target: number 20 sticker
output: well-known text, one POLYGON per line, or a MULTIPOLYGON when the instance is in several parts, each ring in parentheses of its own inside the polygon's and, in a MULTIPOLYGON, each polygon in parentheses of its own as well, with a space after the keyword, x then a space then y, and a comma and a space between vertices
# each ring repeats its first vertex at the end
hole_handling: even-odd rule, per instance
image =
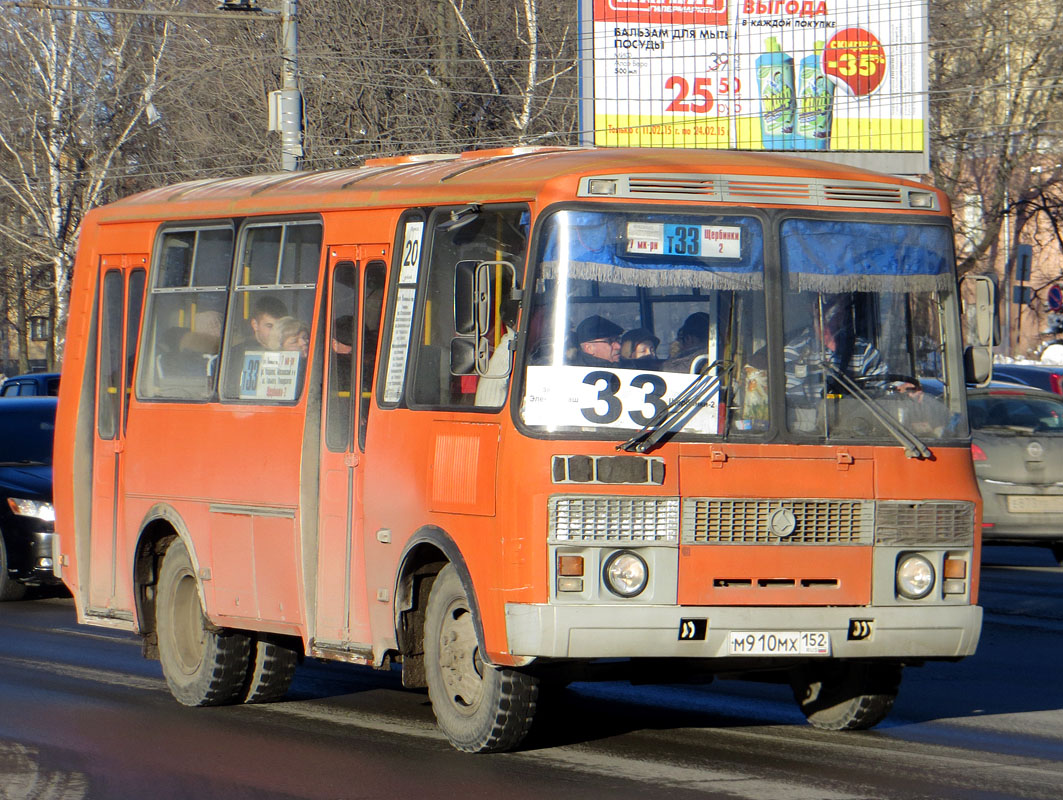
POLYGON ((409 284, 416 283, 418 278, 420 252, 423 235, 424 221, 406 222, 404 233, 399 281, 400 284, 409 284))

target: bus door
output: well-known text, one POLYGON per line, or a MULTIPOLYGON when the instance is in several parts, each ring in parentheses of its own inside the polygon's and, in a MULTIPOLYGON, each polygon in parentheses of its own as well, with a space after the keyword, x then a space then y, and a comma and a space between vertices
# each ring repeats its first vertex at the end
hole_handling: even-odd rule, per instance
MULTIPOLYGON (((334 246, 329 249, 329 293, 320 490, 317 567, 317 613, 315 639, 320 646, 344 643, 366 644, 366 654, 370 640, 364 573, 362 506, 364 437, 368 418, 384 281, 390 245, 334 246)), ((345 647, 355 655, 366 655, 357 648, 345 647)))
MULTIPOLYGON (((133 380, 133 371, 145 286, 147 255, 102 255, 100 264, 96 383, 96 429, 93 453, 93 511, 91 523, 91 548, 88 608, 102 611, 110 608, 117 591, 122 597, 127 593, 118 588, 117 541, 122 510, 123 478, 122 456, 125 442, 125 423, 133 380)), ((124 584, 131 580, 131 573, 123 576, 124 584)))

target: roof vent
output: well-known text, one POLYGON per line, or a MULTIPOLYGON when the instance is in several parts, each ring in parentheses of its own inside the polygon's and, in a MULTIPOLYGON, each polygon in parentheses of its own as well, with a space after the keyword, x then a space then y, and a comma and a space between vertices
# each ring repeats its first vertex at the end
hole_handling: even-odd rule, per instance
POLYGON ((869 184, 857 184, 841 185, 825 184, 823 188, 824 198, 829 201, 856 204, 865 204, 869 203, 901 205, 903 201, 901 187, 896 186, 869 184))

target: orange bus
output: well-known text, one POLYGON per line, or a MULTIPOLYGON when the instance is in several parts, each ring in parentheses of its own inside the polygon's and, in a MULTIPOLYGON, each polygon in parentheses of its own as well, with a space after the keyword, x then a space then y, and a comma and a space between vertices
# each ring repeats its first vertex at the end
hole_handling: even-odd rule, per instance
POLYGON ((92 211, 85 220, 72 291, 56 436, 56 569, 74 594, 79 621, 137 632, 179 702, 192 706, 275 700, 284 695, 303 656, 402 669, 403 685, 427 688, 439 725, 456 748, 474 752, 511 749, 525 737, 543 689, 601 677, 660 682, 742 676, 788 683, 810 723, 828 729, 868 728, 889 713, 905 666, 970 656, 978 641, 979 510, 965 409, 965 361, 948 201, 941 192, 901 178, 797 158, 695 151, 542 148, 399 157, 338 171, 196 181, 142 193, 92 211))

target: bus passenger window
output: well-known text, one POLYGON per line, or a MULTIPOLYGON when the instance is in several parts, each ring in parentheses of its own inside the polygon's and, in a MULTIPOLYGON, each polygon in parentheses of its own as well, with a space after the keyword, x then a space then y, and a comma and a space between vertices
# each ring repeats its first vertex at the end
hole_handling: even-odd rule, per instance
POLYGON ((231 297, 225 338, 222 391, 222 398, 263 403, 296 401, 301 393, 309 349, 309 324, 313 317, 315 288, 321 253, 321 224, 313 221, 291 221, 287 222, 250 223, 242 229, 233 293, 231 297))
POLYGON ((522 207, 484 208, 456 219, 446 210, 437 211, 431 221, 433 227, 427 277, 424 328, 417 344, 412 404, 432 407, 501 408, 508 391, 508 358, 516 324, 518 305, 510 298, 515 275, 523 272, 527 239, 528 209, 522 207), (491 381, 482 389, 478 388, 485 381, 491 381))
POLYGON ((193 228, 186 226, 164 230, 160 236, 154 259, 136 393, 141 399, 208 400, 213 394, 232 261, 233 231, 231 225, 225 223, 193 228))
POLYGON ((382 261, 375 261, 366 265, 364 286, 361 373, 358 438, 360 448, 364 450, 378 345, 384 297, 384 285, 387 266, 382 261))

